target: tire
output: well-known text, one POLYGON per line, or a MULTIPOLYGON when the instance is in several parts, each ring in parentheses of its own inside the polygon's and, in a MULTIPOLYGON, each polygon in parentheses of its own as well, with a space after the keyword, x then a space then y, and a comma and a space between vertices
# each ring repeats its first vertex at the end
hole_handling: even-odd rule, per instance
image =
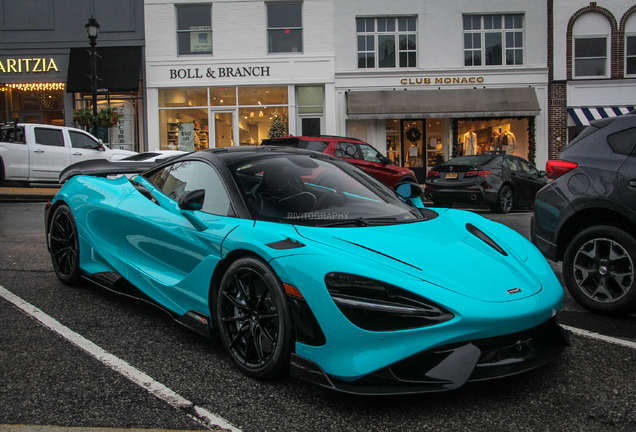
POLYGON ((498 197, 496 202, 490 205, 491 211, 496 213, 507 214, 512 210, 514 202, 514 194, 511 187, 507 185, 505 185, 500 189, 498 197))
POLYGON ((585 229, 572 240, 565 251, 563 263, 563 273, 567 288, 574 299, 583 307, 593 312, 613 316, 620 316, 636 311, 636 276, 634 264, 636 264, 636 241, 633 236, 619 228, 611 226, 597 226, 585 229))
POLYGON ((69 207, 65 205, 61 205, 55 211, 51 220, 49 245, 52 263, 55 273, 59 280, 66 285, 72 286, 78 284, 81 274, 79 264, 79 244, 77 228, 73 215, 69 207))
POLYGON ((282 284, 272 269, 259 259, 247 257, 235 261, 228 269, 221 281, 217 299, 217 323, 221 339, 234 362, 243 373, 252 378, 263 380, 274 378, 288 371, 290 356, 293 344, 293 329, 290 310, 282 284))

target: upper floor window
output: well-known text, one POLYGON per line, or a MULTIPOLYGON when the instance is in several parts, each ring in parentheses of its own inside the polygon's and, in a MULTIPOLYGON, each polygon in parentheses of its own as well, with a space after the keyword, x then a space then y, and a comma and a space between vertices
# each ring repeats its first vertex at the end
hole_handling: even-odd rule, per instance
POLYGON ((607 73, 607 63, 608 59, 607 52, 607 37, 587 37, 583 38, 576 38, 574 41, 574 77, 604 77, 607 73))
POLYGON ((524 41, 523 14, 510 14, 508 15, 463 15, 464 50, 464 66, 480 66, 523 65, 523 47, 524 41))
POLYGON ((267 3, 267 10, 268 34, 268 53, 278 53, 303 52, 302 8, 302 3, 292 3, 282 2, 280 3, 267 3))
POLYGON ((356 24, 358 51, 358 68, 408 68, 417 66, 417 40, 416 17, 388 17, 386 18, 356 18, 356 24))
POLYGON ((627 36, 626 41, 626 72, 625 70, 626 75, 636 75, 636 36, 627 36))
POLYGON ((208 55, 212 54, 211 5, 188 5, 186 6, 177 6, 177 25, 178 55, 195 55, 199 54, 208 55))

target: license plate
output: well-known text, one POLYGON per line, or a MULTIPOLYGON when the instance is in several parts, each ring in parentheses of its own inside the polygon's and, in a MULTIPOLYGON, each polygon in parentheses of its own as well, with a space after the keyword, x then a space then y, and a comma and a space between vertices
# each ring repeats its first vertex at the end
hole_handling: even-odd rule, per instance
POLYGON ((450 172, 446 174, 445 178, 448 179, 456 179, 458 176, 459 175, 455 172, 451 173, 450 172))

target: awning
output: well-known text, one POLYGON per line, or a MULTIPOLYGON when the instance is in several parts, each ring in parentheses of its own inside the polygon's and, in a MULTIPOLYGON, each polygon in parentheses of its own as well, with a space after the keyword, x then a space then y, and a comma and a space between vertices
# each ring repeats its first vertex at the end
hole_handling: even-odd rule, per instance
POLYGON ((535 89, 531 87, 521 87, 523 88, 467 89, 406 90, 382 91, 351 91, 347 93, 348 99, 348 118, 353 119, 368 119, 417 118, 464 118, 487 117, 521 117, 536 116, 540 114, 540 108, 535 89))
MULTIPOLYGON (((142 55, 142 46, 101 47, 97 45, 96 50, 97 55, 96 64, 97 86, 98 92, 135 91, 139 89, 142 55)), ((91 68, 90 47, 84 48, 71 48, 66 87, 66 92, 91 92, 91 68)))
POLYGON ((635 109, 634 105, 626 107, 606 107, 584 108, 569 108, 567 109, 572 119, 577 126, 585 126, 589 125, 591 121, 597 120, 605 118, 614 117, 626 114, 635 109))

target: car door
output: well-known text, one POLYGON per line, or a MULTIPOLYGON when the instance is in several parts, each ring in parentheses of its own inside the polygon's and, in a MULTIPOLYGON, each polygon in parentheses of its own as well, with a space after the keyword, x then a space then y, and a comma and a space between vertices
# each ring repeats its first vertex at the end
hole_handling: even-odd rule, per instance
POLYGON ((29 179, 31 181, 57 181, 62 170, 70 164, 70 148, 65 146, 65 141, 62 129, 42 127, 34 127, 32 131, 32 135, 29 140, 31 144, 29 145, 31 157, 29 179))
POLYGON ((518 174, 520 187, 522 188, 520 194, 522 197, 523 202, 519 203, 533 206, 536 194, 547 182, 547 178, 543 175, 531 164, 526 159, 516 157, 520 170, 518 174))
POLYGON ((71 163, 92 159, 108 159, 108 154, 104 149, 101 143, 96 138, 89 134, 79 130, 76 131, 68 130, 69 138, 71 145, 71 163))
POLYGON ((617 171, 617 183, 621 198, 625 204, 636 212, 636 128, 629 128, 624 130, 608 135, 608 143, 615 153, 620 154, 628 155, 626 159, 617 171))
POLYGON ((357 165, 371 175, 385 183, 394 183, 398 181, 395 179, 391 182, 392 173, 394 175, 396 174, 386 167, 387 164, 382 162, 384 156, 377 150, 369 144, 360 143, 358 146, 362 157, 362 159, 357 161, 357 165))
POLYGON ((192 310, 208 314, 207 303, 210 280, 197 280, 203 275, 209 275, 221 258, 221 245, 224 238, 237 224, 227 191, 219 175, 212 166, 202 161, 181 161, 163 168, 147 178, 137 176, 131 179, 140 193, 133 193, 118 206, 118 224, 122 232, 126 249, 129 281, 171 311, 182 313, 192 310), (190 220, 183 215, 178 205, 178 199, 188 192, 200 189, 205 189, 205 199, 201 210, 190 213, 208 227, 203 230, 197 229, 190 220))

